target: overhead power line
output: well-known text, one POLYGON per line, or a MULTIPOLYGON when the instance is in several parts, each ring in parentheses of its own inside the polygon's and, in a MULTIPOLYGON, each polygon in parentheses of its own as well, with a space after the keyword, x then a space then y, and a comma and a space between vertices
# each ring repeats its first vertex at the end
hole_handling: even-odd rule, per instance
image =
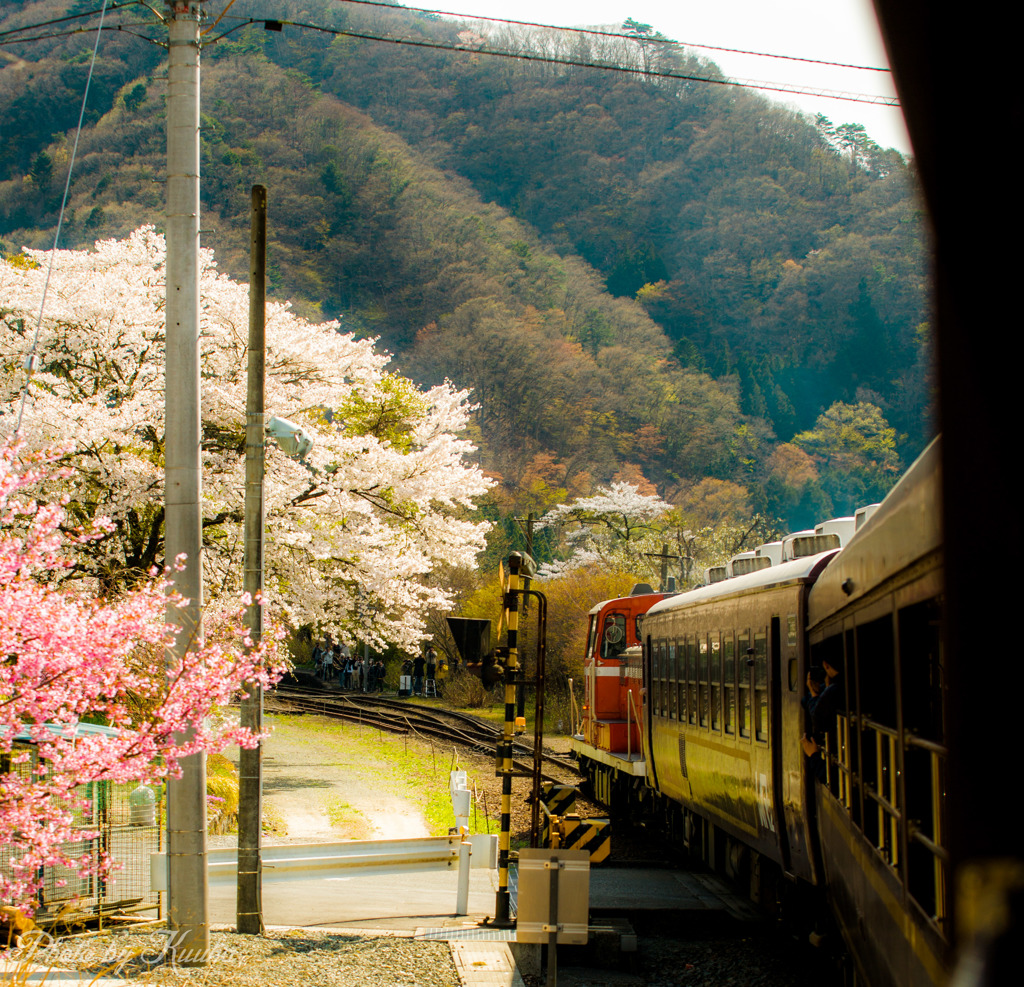
POLYGON ((29 353, 25 361, 25 377, 14 434, 16 438, 20 430, 27 400, 30 379, 37 365, 37 350, 44 312, 62 227, 66 211, 89 92, 97 59, 100 40, 102 33, 108 0, 104 0, 103 6, 99 12, 100 21, 95 31, 96 37, 85 83, 74 141, 69 161, 66 181, 43 289, 38 316, 29 353))
MULTIPOLYGON (((89 26, 63 31, 53 32, 18 38, 0 38, 0 47, 36 41, 71 37, 82 34, 89 34, 98 29, 94 26, 89 26)), ((115 31, 125 33, 165 48, 167 47, 165 42, 141 33, 130 28, 152 27, 152 22, 137 22, 126 24, 102 24, 102 32, 115 31)))
POLYGON ((760 80, 716 78, 666 70, 633 68, 620 65, 527 53, 516 53, 471 46, 440 43, 419 39, 399 38, 287 20, 247 18, 213 40, 218 41, 249 24, 263 24, 266 29, 280 31, 283 25, 322 33, 390 44, 457 52, 467 52, 471 54, 584 68, 635 75, 640 74, 648 78, 660 78, 798 95, 804 95, 872 105, 899 106, 898 97, 841 91, 760 80))
POLYGON ((634 33, 608 31, 595 28, 569 27, 472 14, 414 7, 401 6, 381 0, 337 0, 337 2, 457 18, 468 21, 486 22, 538 28, 563 32, 623 39, 653 44, 674 45, 733 54, 738 54, 834 67, 883 73, 891 73, 890 69, 885 67, 867 66, 849 63, 710 45, 687 41, 678 41, 660 36, 645 36, 634 33))
MULTIPOLYGON (((285 25, 301 29, 377 42, 446 51, 466 51, 487 56, 623 73, 633 75, 639 73, 649 78, 660 78, 695 82, 794 95, 805 95, 847 102, 896 107, 900 105, 897 97, 836 90, 763 80, 718 78, 653 68, 644 69, 567 57, 513 52, 417 39, 395 37, 272 18, 225 18, 226 9, 219 19, 238 20, 233 27, 207 42, 212 44, 225 38, 249 24, 261 24, 268 30, 280 30, 285 25)), ((339 0, 344 2, 479 20, 485 20, 640 41, 655 40, 671 45, 680 44, 662 39, 647 39, 628 34, 576 28, 559 28, 528 22, 476 17, 419 8, 398 7, 375 0, 339 0)), ((91 32, 92 27, 13 38, 6 35, 43 27, 74 18, 65 17, 6 32, 0 33, 0 47, 91 32)), ((102 29, 122 31, 155 44, 162 44, 159 40, 129 29, 152 26, 144 22, 131 24, 103 25, 102 29)), ((114 7, 125 7, 139 4, 148 7, 142 0, 131 0, 114 7)), ((73 16, 90 16, 98 11, 73 16)), ((838 66, 843 63, 819 63, 838 66)), ((790 56, 765 56, 783 58, 790 56)), ((864 66, 842 66, 860 68, 864 66)))
MULTIPOLYGON (((10 28, 0 32, 0 41, 11 35, 40 29, 69 21, 101 15, 101 23, 105 12, 100 7, 94 10, 85 11, 43 21, 17 28, 10 28)), ((126 0, 120 3, 113 2, 106 5, 105 13, 108 14, 121 9, 133 6, 146 5, 140 0, 126 0)), ((95 28, 89 27, 81 30, 91 32, 95 28)), ((49 35, 53 36, 63 36, 61 35, 49 35)))

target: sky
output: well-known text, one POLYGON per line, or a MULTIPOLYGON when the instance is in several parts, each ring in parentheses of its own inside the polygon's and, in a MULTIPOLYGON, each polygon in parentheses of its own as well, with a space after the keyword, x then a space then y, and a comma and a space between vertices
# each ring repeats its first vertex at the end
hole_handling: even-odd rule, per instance
MULTIPOLYGON (((668 38, 694 45, 708 45, 885 68, 889 68, 870 0, 740 0, 496 0, 446 0, 446 4, 434 4, 426 0, 399 0, 410 6, 565 26, 621 25, 627 18, 650 24, 668 38)), ((823 89, 887 96, 896 95, 889 73, 846 70, 834 67, 702 50, 731 78, 789 83, 823 89)), ((823 98, 766 92, 767 97, 813 115, 824 113, 834 124, 861 123, 876 143, 910 154, 909 142, 900 109, 823 98)))

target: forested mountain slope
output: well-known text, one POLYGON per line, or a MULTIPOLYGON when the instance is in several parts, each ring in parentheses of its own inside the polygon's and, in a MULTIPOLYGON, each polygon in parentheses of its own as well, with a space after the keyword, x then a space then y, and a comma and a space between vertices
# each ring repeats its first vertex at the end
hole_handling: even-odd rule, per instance
MULTIPOLYGON (((922 226, 907 167, 897 154, 874 148, 855 130, 814 125, 749 93, 705 84, 416 49, 294 29, 268 33, 254 24, 203 51, 203 239, 231 274, 246 273, 248 187, 257 180, 270 187, 272 291, 383 339, 403 370, 429 383, 447 376, 476 390, 486 462, 504 479, 508 505, 528 508, 615 475, 645 476, 672 498, 710 477, 748 489, 756 506, 799 524, 809 514, 879 494, 898 468, 897 431, 909 456, 928 436, 928 308, 922 226), (838 401, 846 424, 834 427, 818 416, 838 401), (862 479, 848 492, 849 455, 864 466, 862 479)), ((105 38, 62 242, 72 247, 162 220, 164 135, 161 51, 135 38, 105 38)), ((5 136, 15 120, 19 136, 0 153, 0 238, 5 251, 49 243, 63 186, 75 90, 88 66, 81 38, 0 49, 0 118, 5 136)), ((306 22, 455 41, 461 26, 418 15, 308 0, 274 7, 306 22)), ((21 5, 2 27, 89 6, 48 1, 21 5)), ((716 72, 686 54, 643 51, 649 62, 716 72)), ((523 34, 498 40, 536 50, 540 39, 523 34)), ((606 54, 637 59, 631 41, 606 54)), ((231 15, 268 15, 240 1, 231 15)))
MULTIPOLYGON (((481 194, 534 226, 561 253, 576 252, 601 272, 612 294, 640 299, 674 342, 676 355, 693 365, 742 378, 744 410, 769 416, 782 439, 809 425, 831 401, 870 394, 917 446, 928 433, 921 411, 927 402, 921 346, 928 318, 922 218, 907 166, 898 153, 877 148, 854 126, 816 125, 754 93, 704 83, 489 58, 465 53, 431 52, 298 32, 252 36, 278 62, 303 68, 327 90, 371 113, 441 164, 467 177, 481 194)), ((686 53, 620 40, 519 32, 501 28, 494 44, 585 60, 605 59, 686 74, 721 76, 713 65, 686 53)), ((358 29, 382 29, 399 16, 309 2, 308 13, 358 29)), ((410 33, 456 41, 458 26, 407 15, 401 25, 410 33)))

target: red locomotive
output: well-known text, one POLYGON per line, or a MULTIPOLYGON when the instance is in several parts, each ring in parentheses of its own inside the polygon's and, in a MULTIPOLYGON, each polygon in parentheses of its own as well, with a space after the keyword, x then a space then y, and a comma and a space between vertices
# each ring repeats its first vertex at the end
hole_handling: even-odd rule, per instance
POLYGON ((638 584, 628 597, 603 601, 594 606, 590 612, 584 675, 584 694, 582 732, 574 737, 573 747, 582 761, 606 765, 607 771, 595 770, 590 773, 596 798, 610 806, 612 802, 611 780, 618 778, 643 780, 645 775, 641 651, 643 617, 649 609, 669 594, 655 592, 648 584, 638 584))

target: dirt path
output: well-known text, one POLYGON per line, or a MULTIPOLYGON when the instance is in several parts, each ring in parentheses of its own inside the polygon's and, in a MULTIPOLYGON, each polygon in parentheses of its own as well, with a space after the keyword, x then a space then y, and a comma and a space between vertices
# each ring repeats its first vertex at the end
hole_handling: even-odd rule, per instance
MULTIPOLYGON (((438 790, 442 804, 448 805, 448 771, 454 767, 467 769, 476 798, 470 823, 472 832, 486 832, 488 819, 495 833, 501 805, 501 780, 495 776, 493 756, 462 750, 456 754, 451 746, 410 737, 404 739, 316 716, 268 716, 267 722, 275 728, 264 749, 264 843, 268 845, 374 839, 401 839, 431 835, 422 808, 433 797, 435 809, 438 790), (405 764, 395 767, 404 750, 411 756, 405 764)), ((514 778, 510 828, 514 844, 529 842, 531 814, 529 802, 530 779, 514 778)), ((236 846, 236 834, 209 837, 210 847, 236 846)), ((434 819, 435 832, 442 832, 456 821, 442 809, 443 820, 434 819)), ((584 815, 600 814, 595 807, 579 800, 576 809, 584 815)))
MULTIPOLYGON (((263 842, 267 845, 365 839, 403 839, 430 835, 420 805, 402 794, 401 784, 392 780, 390 767, 374 756, 373 744, 356 738, 353 731, 341 734, 317 727, 317 718, 283 722, 277 718, 267 717, 274 731, 264 745, 264 819, 272 825, 273 832, 265 830, 263 842)), ((236 835, 210 838, 210 846, 235 845, 236 835)))

